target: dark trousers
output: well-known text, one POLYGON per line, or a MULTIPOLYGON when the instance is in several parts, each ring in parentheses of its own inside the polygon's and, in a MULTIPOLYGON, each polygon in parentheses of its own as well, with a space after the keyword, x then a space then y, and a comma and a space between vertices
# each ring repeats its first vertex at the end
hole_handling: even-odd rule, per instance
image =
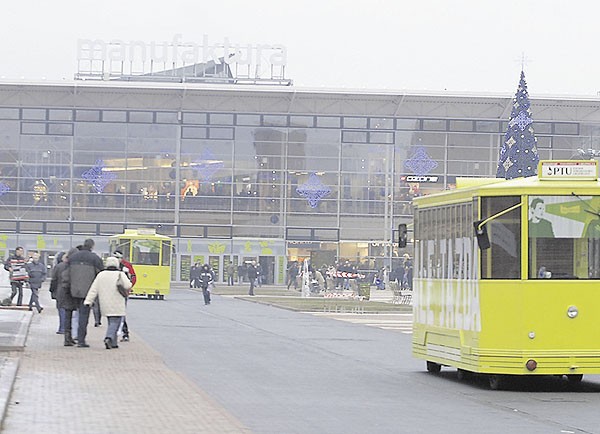
POLYGON ((71 309, 63 309, 64 313, 62 325, 64 332, 64 338, 66 344, 66 342, 70 342, 73 340, 72 331, 72 320, 73 310, 71 309))
POLYGON ((23 281, 11 281, 11 303, 17 293, 18 293, 17 303, 18 307, 22 305, 23 297, 23 281))
POLYGON ((28 306, 30 310, 31 310, 34 305, 39 312, 41 312, 41 307, 39 301, 39 288, 35 288, 31 287, 30 286, 31 294, 28 306))
POLYGON ((257 279, 253 278, 249 278, 250 282, 249 295, 252 295, 253 297, 254 293, 255 281, 257 279))
POLYGON ((97 326, 101 325, 101 311, 100 304, 98 299, 96 299, 92 305, 92 309, 95 323, 94 321, 95 326, 97 326))
POLYGON ((78 309, 79 316, 78 321, 78 344, 80 345, 86 343, 87 329, 90 313, 90 306, 83 305, 83 299, 81 299, 78 309))
POLYGON ((234 276, 235 275, 231 274, 229 275, 228 276, 228 286, 233 286, 234 284, 234 276))
POLYGON ((211 299, 210 296, 210 292, 207 287, 202 289, 205 305, 210 304, 211 299))

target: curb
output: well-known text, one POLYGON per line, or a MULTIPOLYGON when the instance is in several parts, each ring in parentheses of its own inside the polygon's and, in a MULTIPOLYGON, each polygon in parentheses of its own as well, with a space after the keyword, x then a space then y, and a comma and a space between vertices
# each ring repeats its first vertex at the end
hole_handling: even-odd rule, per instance
POLYGON ((20 358, 16 357, 4 357, 0 359, 0 431, 2 428, 7 411, 14 384, 15 383, 20 361, 20 358))
POLYGON ((26 311, 28 312, 24 312, 24 319, 22 318, 20 323, 19 328, 14 337, 12 344, 0 346, 0 353, 11 352, 24 352, 25 344, 33 316, 32 312, 26 311))

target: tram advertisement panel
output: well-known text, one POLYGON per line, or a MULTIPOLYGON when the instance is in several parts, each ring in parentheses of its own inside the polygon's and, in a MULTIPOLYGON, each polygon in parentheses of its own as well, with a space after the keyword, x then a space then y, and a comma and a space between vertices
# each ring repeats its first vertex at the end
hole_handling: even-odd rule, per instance
POLYGON ((573 194, 569 196, 529 196, 529 238, 600 238, 600 197, 592 196, 580 196, 573 194))

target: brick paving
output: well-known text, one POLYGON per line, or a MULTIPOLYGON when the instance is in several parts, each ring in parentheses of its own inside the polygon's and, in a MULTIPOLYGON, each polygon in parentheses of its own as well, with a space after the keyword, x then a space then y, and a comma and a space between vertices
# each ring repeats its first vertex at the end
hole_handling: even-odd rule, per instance
POLYGON ((45 433, 183 433, 247 433, 251 432, 204 392, 181 375, 167 367, 158 354, 133 333, 130 342, 119 343, 119 349, 105 350, 103 343, 105 324, 95 329, 92 314, 87 340, 91 348, 63 347, 63 336, 56 334, 58 319, 53 303, 44 291, 41 303, 45 308, 42 314, 35 313, 32 319, 25 349, 21 354, 17 376, 1 431, 6 434, 45 433))

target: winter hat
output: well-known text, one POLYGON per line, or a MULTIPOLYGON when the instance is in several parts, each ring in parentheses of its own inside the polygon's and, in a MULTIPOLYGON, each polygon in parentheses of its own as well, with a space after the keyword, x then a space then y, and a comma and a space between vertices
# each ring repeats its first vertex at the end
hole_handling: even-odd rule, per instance
POLYGON ((120 259, 123 257, 123 253, 121 251, 117 250, 115 250, 112 254, 113 257, 120 259))

